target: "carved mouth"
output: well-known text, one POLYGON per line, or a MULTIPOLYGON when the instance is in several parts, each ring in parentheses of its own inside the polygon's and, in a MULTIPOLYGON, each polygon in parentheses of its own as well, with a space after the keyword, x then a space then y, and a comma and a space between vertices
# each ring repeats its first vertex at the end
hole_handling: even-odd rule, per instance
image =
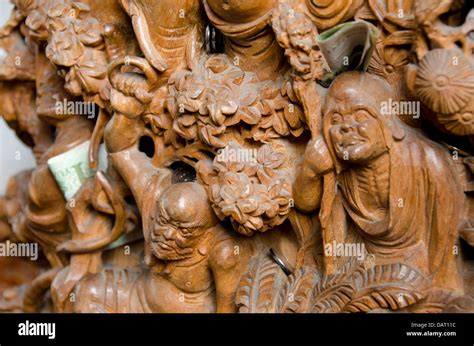
POLYGON ((157 245, 158 246, 162 249, 168 251, 174 251, 175 249, 171 246, 167 244, 168 243, 160 239, 160 237, 152 233, 151 236, 152 243, 157 245))
POLYGON ((343 149, 345 149, 358 145, 362 144, 366 142, 366 140, 360 137, 349 137, 351 138, 343 139, 343 140, 341 144, 339 144, 339 147, 343 149))
POLYGON ((170 246, 164 242, 162 241, 155 241, 156 244, 163 249, 169 251, 173 251, 174 249, 170 246))

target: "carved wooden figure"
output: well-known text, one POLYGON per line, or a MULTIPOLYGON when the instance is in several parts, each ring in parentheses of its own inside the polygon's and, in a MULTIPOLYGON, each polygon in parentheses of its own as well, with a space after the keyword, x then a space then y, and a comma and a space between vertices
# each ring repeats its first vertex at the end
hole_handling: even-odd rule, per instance
POLYGON ((0 242, 38 248, 37 261, 0 257, 0 311, 52 312, 474 312, 474 261, 474 67, 473 63, 474 13, 467 1, 441 0, 414 1, 410 0, 227 0, 13 0, 13 13, 0 31, 0 113, 21 140, 33 150, 37 167, 11 177, 5 196, 0 197, 0 242))
POLYGON ((148 215, 149 220, 145 223, 146 241, 145 246, 150 249, 147 261, 150 268, 140 275, 125 271, 119 272, 110 269, 85 278, 76 285, 77 299, 73 311, 80 312, 234 312, 236 308, 234 301, 235 293, 241 276, 245 270, 251 251, 249 244, 226 232, 219 224, 209 204, 206 191, 200 184, 193 182, 172 184, 163 191, 158 201, 146 201, 155 205, 150 207, 152 215, 148 215), (116 281, 121 276, 124 280, 116 281))

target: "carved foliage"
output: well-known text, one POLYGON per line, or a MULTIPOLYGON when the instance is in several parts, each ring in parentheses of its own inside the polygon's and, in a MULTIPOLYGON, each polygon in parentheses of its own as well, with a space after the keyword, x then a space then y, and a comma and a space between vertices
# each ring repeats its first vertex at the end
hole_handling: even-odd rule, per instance
POLYGON ((70 4, 57 3, 47 11, 47 28, 50 33, 49 42, 46 48, 46 56, 57 66, 64 67, 65 89, 73 95, 77 96, 82 95, 105 108, 109 99, 110 85, 107 79, 107 72, 108 64, 105 51, 101 25, 98 20, 91 16, 89 5, 79 2, 74 2, 70 4))
POLYGON ((249 264, 249 268, 246 274, 242 278, 238 289, 236 293, 236 303, 241 313, 257 312, 262 313, 274 312, 278 311, 282 301, 281 292, 281 288, 287 278, 279 266, 267 255, 261 255, 251 260, 249 264))
MULTIPOLYGON (((430 283, 429 279, 411 267, 400 263, 395 263, 384 265, 379 265, 369 268, 362 267, 354 268, 347 266, 337 274, 321 276, 315 268, 304 267, 299 269, 289 277, 284 287, 282 295, 274 295, 279 299, 284 298, 281 304, 274 301, 265 304, 280 307, 279 312, 366 312, 378 309, 398 310, 416 306, 415 304, 425 300, 428 295, 430 283)), ((245 296, 249 290, 242 289, 249 286, 248 281, 252 278, 252 286, 259 286, 255 280, 260 280, 256 274, 258 270, 254 267, 246 273, 247 282, 242 280, 239 301, 248 301, 249 297, 245 296)), ((265 270, 263 266, 261 270, 265 270)))
MULTIPOLYGON (((173 128, 179 136, 188 141, 199 141, 211 148, 218 149, 224 147, 229 139, 229 133, 235 139, 239 138, 243 139, 248 138, 255 140, 262 141, 283 136, 289 136, 300 137, 304 131, 303 113, 300 107, 289 100, 282 80, 260 83, 253 73, 245 72, 233 64, 226 56, 218 55, 209 58, 201 64, 199 69, 192 71, 179 71, 173 74, 169 80, 167 105, 167 109, 173 120, 173 128)), ((159 117, 167 117, 166 113, 159 117)), ((159 121, 164 124, 169 121, 159 121)))
POLYGON ((230 217, 233 226, 240 234, 251 235, 256 231, 264 232, 282 223, 287 217, 290 211, 291 191, 291 185, 286 167, 288 161, 283 145, 277 143, 264 145, 257 150, 248 149, 241 146, 235 142, 231 142, 214 160, 210 166, 202 162, 196 167, 201 178, 209 188, 210 199, 216 213, 221 220, 230 217))

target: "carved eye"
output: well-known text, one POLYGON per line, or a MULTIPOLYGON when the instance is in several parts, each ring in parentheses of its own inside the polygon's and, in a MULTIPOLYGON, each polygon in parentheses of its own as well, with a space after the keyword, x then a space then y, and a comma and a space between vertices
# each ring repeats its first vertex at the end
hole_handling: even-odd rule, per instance
POLYGON ((182 236, 186 238, 190 237, 193 233, 193 229, 191 229, 179 227, 179 231, 182 236))
POLYGON ((357 110, 354 116, 354 117, 357 122, 362 122, 368 119, 369 115, 366 111, 362 110, 357 110))
POLYGON ((339 113, 335 113, 332 115, 331 122, 334 125, 342 123, 343 119, 341 115, 339 113))

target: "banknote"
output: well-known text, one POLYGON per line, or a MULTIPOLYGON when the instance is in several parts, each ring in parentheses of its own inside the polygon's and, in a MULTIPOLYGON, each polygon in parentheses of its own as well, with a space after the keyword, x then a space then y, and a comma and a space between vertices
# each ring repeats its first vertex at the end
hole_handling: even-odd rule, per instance
POLYGON ((341 73, 347 70, 357 70, 366 71, 375 46, 379 33, 378 29, 373 25, 364 21, 353 21, 338 25, 324 32, 318 36, 318 45, 333 75, 341 73))
MULTIPOLYGON (((90 141, 86 141, 70 150, 48 160, 48 165, 66 200, 71 200, 87 179, 93 176, 97 172, 90 168, 88 159, 89 153, 90 141)), ((107 154, 104 145, 101 145, 99 152, 99 161, 98 170, 105 171, 107 167, 107 154)))

